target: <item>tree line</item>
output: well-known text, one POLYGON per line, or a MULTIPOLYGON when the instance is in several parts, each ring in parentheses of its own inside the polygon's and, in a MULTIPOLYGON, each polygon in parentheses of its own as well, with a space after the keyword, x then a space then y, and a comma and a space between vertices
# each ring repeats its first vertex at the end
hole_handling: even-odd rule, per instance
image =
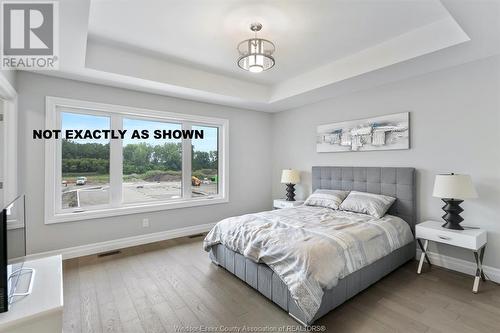
MULTIPOLYGON (((123 174, 131 174, 135 173, 140 174, 153 170, 168 171, 181 171, 182 167, 182 147, 181 143, 165 143, 162 145, 153 145, 146 143, 140 143, 136 144, 129 144, 123 148, 123 174)), ((83 144, 64 139, 62 141, 62 173, 86 173, 109 174, 109 163, 110 149, 109 144, 89 143, 83 144)), ((192 148, 192 167, 193 171, 205 169, 218 169, 218 155, 217 151, 196 151, 194 145, 192 148)))

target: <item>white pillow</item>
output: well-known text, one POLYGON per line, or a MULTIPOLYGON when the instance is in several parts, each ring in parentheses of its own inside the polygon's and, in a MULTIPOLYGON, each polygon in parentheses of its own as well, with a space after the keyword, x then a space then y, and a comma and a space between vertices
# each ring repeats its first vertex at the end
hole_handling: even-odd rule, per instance
POLYGON ((383 217, 388 210, 394 202, 396 198, 389 196, 365 192, 351 191, 345 200, 341 203, 340 208, 342 210, 366 214, 379 218, 383 217))
POLYGON ((326 190, 318 189, 312 194, 308 197, 304 204, 310 206, 317 206, 329 208, 337 210, 342 202, 347 196, 349 192, 348 191, 334 190, 326 190))

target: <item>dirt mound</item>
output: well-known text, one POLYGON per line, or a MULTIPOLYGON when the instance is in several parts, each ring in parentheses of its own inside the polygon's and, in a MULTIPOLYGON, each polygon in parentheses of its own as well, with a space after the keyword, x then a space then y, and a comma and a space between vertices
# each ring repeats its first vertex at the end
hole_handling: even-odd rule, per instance
POLYGON ((182 180, 182 176, 180 175, 171 174, 167 173, 162 173, 158 174, 152 175, 143 179, 148 182, 165 182, 180 181, 182 180))

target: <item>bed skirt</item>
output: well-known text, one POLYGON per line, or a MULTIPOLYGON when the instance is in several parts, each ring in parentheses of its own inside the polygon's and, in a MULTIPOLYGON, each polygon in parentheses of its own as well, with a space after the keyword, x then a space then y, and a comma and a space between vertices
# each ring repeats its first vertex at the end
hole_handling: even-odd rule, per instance
POLYGON ((319 310, 311 322, 306 322, 305 316, 290 295, 287 287, 282 281, 266 264, 256 263, 240 254, 231 250, 220 244, 212 247, 210 251, 210 257, 213 262, 235 275, 286 311, 295 319, 303 325, 310 325, 315 321, 391 272, 405 263, 415 258, 416 252, 415 241, 392 252, 386 256, 354 272, 339 280, 338 284, 331 289, 325 290, 319 310))

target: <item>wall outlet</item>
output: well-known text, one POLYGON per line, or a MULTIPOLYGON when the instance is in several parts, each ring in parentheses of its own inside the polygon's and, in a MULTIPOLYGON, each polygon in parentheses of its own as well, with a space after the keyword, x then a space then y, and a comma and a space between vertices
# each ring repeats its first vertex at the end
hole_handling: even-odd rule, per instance
POLYGON ((149 219, 148 218, 144 218, 142 221, 142 227, 145 228, 149 227, 150 226, 149 221, 149 219))

